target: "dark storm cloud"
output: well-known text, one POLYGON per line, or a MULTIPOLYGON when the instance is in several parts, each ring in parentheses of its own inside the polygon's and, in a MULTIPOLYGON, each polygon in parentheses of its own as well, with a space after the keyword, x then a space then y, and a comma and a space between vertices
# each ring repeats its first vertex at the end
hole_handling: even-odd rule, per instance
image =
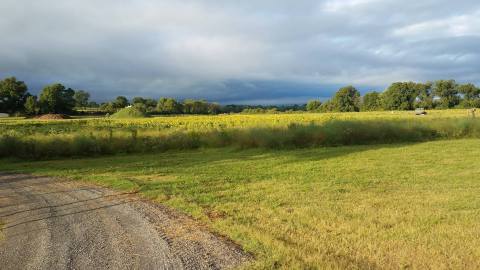
POLYGON ((326 98, 340 85, 353 84, 363 90, 382 89, 391 82, 401 80, 433 80, 441 78, 452 78, 462 81, 480 82, 480 5, 478 1, 414 0, 398 1, 389 0, 287 1, 196 1, 150 0, 130 1, 106 0, 102 1, 86 0, 54 1, 50 0, 1 0, 0 5, 0 77, 14 75, 28 83, 33 93, 48 83, 59 81, 71 87, 90 91, 96 99, 104 100, 117 95, 172 96, 179 98, 206 98, 222 102, 263 103, 279 103, 301 102, 313 97, 326 98))

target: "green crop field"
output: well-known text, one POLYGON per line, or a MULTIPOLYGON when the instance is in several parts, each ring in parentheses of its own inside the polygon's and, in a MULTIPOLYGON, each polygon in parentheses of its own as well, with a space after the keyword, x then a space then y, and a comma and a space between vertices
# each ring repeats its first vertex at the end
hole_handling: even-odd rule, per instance
MULTIPOLYGON (((0 162, 0 171, 25 172, 41 175, 50 175, 98 184, 121 190, 138 191, 142 196, 182 211, 198 219, 220 234, 228 236, 255 256, 255 261, 245 267, 256 269, 399 269, 480 269, 480 196, 480 131, 477 119, 468 119, 465 110, 433 111, 424 117, 416 117, 410 112, 396 112, 325 114, 228 115, 214 116, 162 117, 133 120, 81 119, 54 121, 16 120, 0 120, 2 142, 39 143, 43 140, 62 141, 65 145, 79 143, 75 140, 67 141, 65 137, 79 138, 79 133, 91 138, 121 135, 137 141, 157 136, 166 140, 185 132, 199 139, 203 143, 192 147, 158 149, 154 151, 129 151, 97 152, 98 156, 90 157, 74 152, 61 155, 26 157, 4 155, 0 162), (208 144, 202 136, 217 136, 224 130, 231 139, 228 144, 208 144), (249 133, 256 145, 240 144, 234 141, 244 139, 249 133), (297 139, 316 143, 298 144, 297 139), (260 135, 266 138, 255 141, 260 135)), ((0 151, 12 151, 3 146, 0 151)))

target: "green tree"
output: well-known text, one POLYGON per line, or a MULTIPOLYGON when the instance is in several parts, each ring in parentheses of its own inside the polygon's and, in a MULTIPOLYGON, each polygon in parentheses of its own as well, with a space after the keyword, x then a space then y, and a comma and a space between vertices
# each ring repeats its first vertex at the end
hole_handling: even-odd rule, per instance
POLYGON ((94 108, 99 108, 100 106, 97 102, 93 101, 90 101, 87 106, 87 107, 94 108))
POLYGON ((172 98, 167 98, 163 97, 158 100, 157 105, 157 110, 159 113, 168 114, 174 114, 181 113, 182 109, 182 108, 181 104, 174 99, 172 98))
POLYGON ((428 83, 417 83, 417 94, 416 103, 415 107, 418 108, 430 109, 434 108, 434 100, 432 90, 432 85, 434 85, 430 82, 426 82, 428 83))
POLYGON ((183 112, 187 114, 208 114, 209 112, 209 103, 204 100, 196 100, 188 99, 183 102, 183 112))
POLYGON ((10 77, 0 81, 0 112, 14 113, 23 110, 25 101, 27 97, 27 90, 28 90, 27 86, 23 81, 19 81, 14 77, 10 77))
POLYGON ((146 100, 144 98, 140 97, 135 97, 133 98, 131 103, 134 104, 140 103, 141 104, 145 104, 146 102, 146 100))
POLYGON ((41 110, 44 113, 70 113, 73 109, 75 105, 75 101, 74 96, 75 91, 70 88, 66 89, 62 84, 58 83, 46 86, 42 91, 40 95, 39 101, 41 110))
POLYGON ((217 103, 208 103, 208 114, 212 114, 213 115, 218 114, 221 110, 221 108, 219 104, 217 103))
POLYGON ((104 112, 111 113, 115 112, 118 109, 114 106, 113 102, 105 102, 107 103, 102 103, 99 108, 100 108, 100 110, 104 112))
POLYGON ((147 98, 144 103, 146 107, 148 112, 150 112, 155 111, 155 110, 157 106, 157 102, 156 100, 151 98, 147 98))
POLYGON ((129 105, 128 100, 125 96, 118 96, 112 103, 113 107, 117 109, 122 108, 124 108, 129 105))
POLYGON ((362 111, 374 111, 381 110, 382 106, 380 93, 374 91, 364 95, 362 99, 361 108, 362 111))
POLYGON ((319 100, 311 100, 307 102, 306 109, 308 111, 319 111, 322 104, 323 103, 319 100))
POLYGON ((463 99, 461 102, 462 107, 467 108, 473 108, 480 107, 480 88, 479 88, 474 85, 470 83, 468 84, 461 84, 457 86, 458 92, 462 94, 463 95, 463 99))
POLYGON ((360 95, 359 91, 352 86, 347 86, 338 90, 332 100, 331 100, 334 111, 345 112, 352 112, 359 111, 360 99, 360 95))
POLYGON ((335 107, 332 101, 333 100, 327 100, 326 102, 322 103, 319 109, 320 112, 330 112, 335 111, 335 107))
POLYGON ((75 91, 74 97, 75 101, 75 106, 78 107, 84 108, 88 106, 90 95, 89 93, 83 90, 77 90, 79 91, 75 91))
POLYGON ((458 95, 457 85, 455 81, 456 80, 439 80, 434 83, 433 94, 440 98, 438 102, 438 107, 443 108, 451 108, 459 104, 460 100, 460 98, 458 95))
POLYGON ((31 96, 31 95, 27 97, 24 105, 25 113, 28 115, 35 115, 39 113, 39 108, 37 98, 36 96, 31 96))
POLYGON ((385 110, 413 110, 415 106, 414 106, 419 90, 418 84, 413 82, 396 82, 389 86, 389 87, 383 94, 383 102, 385 110))

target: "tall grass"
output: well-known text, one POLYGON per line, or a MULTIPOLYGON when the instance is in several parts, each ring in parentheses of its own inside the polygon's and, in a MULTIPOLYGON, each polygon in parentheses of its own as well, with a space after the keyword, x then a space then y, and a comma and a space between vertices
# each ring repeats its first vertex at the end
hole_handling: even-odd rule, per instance
POLYGON ((452 139, 472 137, 480 137, 480 120, 472 119, 431 119, 427 121, 413 120, 333 120, 320 124, 292 124, 282 127, 222 128, 193 131, 189 130, 150 130, 131 128, 127 128, 120 130, 79 131, 71 133, 52 133, 28 135, 11 130, 2 134, 0 138, 0 157, 13 157, 35 159, 62 157, 104 155, 122 153, 134 153, 157 152, 175 149, 193 149, 201 147, 210 147, 263 148, 278 149, 329 146, 373 144, 382 144, 406 142, 416 142, 440 139, 452 139))

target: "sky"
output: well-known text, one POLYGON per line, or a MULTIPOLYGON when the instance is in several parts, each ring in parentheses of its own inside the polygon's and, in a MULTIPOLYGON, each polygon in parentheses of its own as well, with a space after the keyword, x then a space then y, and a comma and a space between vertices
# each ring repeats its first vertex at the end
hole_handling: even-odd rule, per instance
POLYGON ((282 104, 303 103, 312 98, 327 99, 341 86, 353 85, 363 92, 374 90, 381 91, 394 81, 423 81, 441 79, 455 79, 460 82, 480 83, 480 1, 476 0, 263 0, 248 1, 228 0, 100 0, 0 0, 0 77, 14 76, 27 83, 31 92, 37 93, 47 84, 59 82, 68 87, 87 90, 96 101, 110 100, 119 95, 152 97, 201 98, 222 103, 261 104, 282 104))

